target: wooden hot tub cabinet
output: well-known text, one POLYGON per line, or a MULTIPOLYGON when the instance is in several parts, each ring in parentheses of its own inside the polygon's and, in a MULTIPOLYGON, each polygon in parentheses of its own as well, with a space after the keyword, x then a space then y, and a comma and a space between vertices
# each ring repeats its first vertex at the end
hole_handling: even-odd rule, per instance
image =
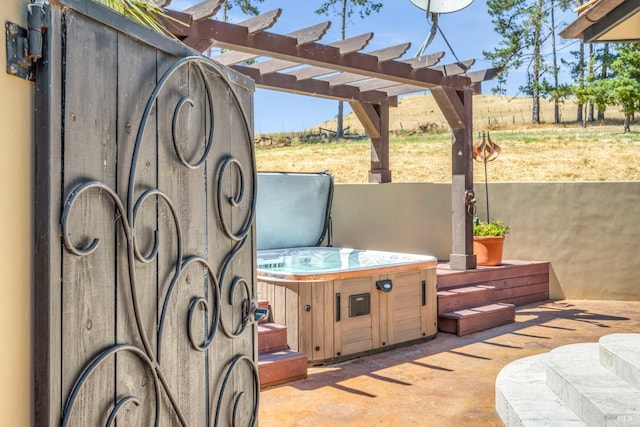
POLYGON ((287 326, 289 346, 294 350, 305 353, 311 365, 331 363, 389 349, 410 343, 432 339, 437 331, 436 262, 432 266, 389 272, 379 269, 361 271, 359 277, 341 276, 313 277, 313 281, 302 279, 298 276, 296 280, 265 277, 258 273, 258 292, 260 298, 269 300, 274 322, 287 326), (391 280, 392 288, 388 293, 378 288, 376 283, 382 280, 391 280))

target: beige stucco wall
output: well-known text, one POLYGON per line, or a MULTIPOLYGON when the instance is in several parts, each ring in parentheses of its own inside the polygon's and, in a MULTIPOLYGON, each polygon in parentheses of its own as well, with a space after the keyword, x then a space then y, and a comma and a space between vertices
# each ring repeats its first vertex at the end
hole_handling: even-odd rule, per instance
MULTIPOLYGON (((640 300, 640 182, 616 182, 612 183, 510 183, 490 184, 490 213, 492 218, 499 218, 513 227, 505 243, 504 259, 547 260, 551 262, 551 294, 553 298, 630 300, 640 300)), ((337 185, 332 212, 334 244, 338 246, 349 246, 431 254, 441 259, 448 259, 451 246, 451 204, 450 185, 446 184, 393 184, 337 185)), ((483 220, 486 215, 484 185, 477 185, 478 213, 483 220)))
POLYGON ((0 198, 2 202, 0 212, 0 329, 0 426, 27 426, 32 424, 32 375, 31 358, 32 320, 32 248, 33 142, 33 84, 6 74, 6 63, 4 23, 8 20, 26 27, 26 0, 5 0, 0 3, 0 14, 3 25, 2 47, 0 58, 0 141, 2 148, 0 159, 0 198))

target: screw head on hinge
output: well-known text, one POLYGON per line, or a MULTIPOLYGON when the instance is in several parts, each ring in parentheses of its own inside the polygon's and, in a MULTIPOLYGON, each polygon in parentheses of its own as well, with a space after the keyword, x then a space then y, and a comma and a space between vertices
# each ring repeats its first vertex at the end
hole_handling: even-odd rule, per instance
POLYGON ((18 32, 18 26, 13 23, 7 23, 7 27, 8 31, 11 36, 15 36, 18 32))

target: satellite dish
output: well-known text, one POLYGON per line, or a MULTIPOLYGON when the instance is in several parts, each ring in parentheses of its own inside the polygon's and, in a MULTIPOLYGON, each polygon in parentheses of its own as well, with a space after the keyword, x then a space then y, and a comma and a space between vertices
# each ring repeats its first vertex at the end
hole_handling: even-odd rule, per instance
POLYGON ((450 13, 458 11, 463 9, 471 4, 474 0, 410 0, 415 6, 428 12, 428 13, 439 14, 450 13))
MULTIPOLYGON (((427 19, 431 19, 432 23, 431 29, 425 40, 416 54, 416 57, 421 56, 426 48, 431 43, 435 36, 438 30, 444 38, 442 31, 438 26, 438 18, 439 14, 443 14, 455 12, 463 9, 470 5, 474 0, 410 0, 414 5, 421 9, 426 11, 427 19)), ((445 41, 449 44, 445 37, 445 41)))

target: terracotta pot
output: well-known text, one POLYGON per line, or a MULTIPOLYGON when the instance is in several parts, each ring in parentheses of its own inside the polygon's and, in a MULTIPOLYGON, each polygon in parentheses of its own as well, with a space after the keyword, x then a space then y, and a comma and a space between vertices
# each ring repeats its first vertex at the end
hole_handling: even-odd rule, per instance
POLYGON ((473 236, 473 251, 477 258, 477 265, 484 266, 496 266, 502 264, 502 253, 505 236, 473 236))

